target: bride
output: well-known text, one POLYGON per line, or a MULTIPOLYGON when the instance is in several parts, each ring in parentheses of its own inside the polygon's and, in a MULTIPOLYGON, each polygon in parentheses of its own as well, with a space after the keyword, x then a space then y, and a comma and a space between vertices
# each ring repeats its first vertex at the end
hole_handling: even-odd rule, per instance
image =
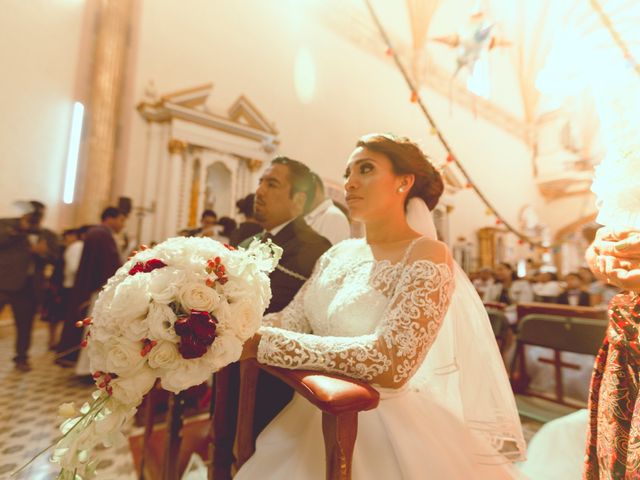
MULTIPOLYGON (((360 413, 352 470, 354 479, 505 479, 519 477, 510 462, 524 458, 524 443, 511 389, 483 306, 462 270, 453 262, 448 246, 437 240, 429 210, 435 207, 444 188, 442 178, 418 147, 407 139, 374 133, 361 138, 347 163, 345 175, 346 200, 352 217, 366 225, 366 238, 346 240, 334 246, 319 259, 313 274, 287 308, 280 312, 266 316, 257 335, 244 346, 243 358, 255 357, 264 364, 293 369, 309 369, 345 375, 372 384, 382 395, 377 409, 360 413)), ((240 469, 235 479, 273 478, 324 479, 324 453, 320 412, 298 394, 258 437, 255 454, 240 469)))

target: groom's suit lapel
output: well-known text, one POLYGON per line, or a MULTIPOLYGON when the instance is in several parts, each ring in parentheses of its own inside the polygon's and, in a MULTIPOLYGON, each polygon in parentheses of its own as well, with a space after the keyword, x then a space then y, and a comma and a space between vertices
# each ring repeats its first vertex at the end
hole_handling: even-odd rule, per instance
POLYGON ((307 225, 302 217, 298 217, 289 223, 273 237, 272 241, 283 249, 283 253, 279 263, 279 267, 270 274, 273 297, 267 312, 278 312, 290 302, 304 282, 311 274, 317 260, 331 245, 329 241, 315 232, 307 225))

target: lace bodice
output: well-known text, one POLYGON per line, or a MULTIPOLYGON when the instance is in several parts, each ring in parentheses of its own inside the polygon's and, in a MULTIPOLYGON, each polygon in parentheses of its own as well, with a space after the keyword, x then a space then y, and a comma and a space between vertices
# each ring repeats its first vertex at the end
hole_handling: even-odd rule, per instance
POLYGON ((411 244, 402 260, 395 264, 386 260, 376 261, 365 241, 361 239, 353 239, 339 243, 324 254, 319 260, 312 276, 285 310, 264 317, 257 359, 262 363, 294 369, 311 369, 342 374, 382 386, 398 388, 408 381, 422 362, 436 336, 449 304, 453 283, 450 255, 443 245, 424 239, 419 239, 411 244))

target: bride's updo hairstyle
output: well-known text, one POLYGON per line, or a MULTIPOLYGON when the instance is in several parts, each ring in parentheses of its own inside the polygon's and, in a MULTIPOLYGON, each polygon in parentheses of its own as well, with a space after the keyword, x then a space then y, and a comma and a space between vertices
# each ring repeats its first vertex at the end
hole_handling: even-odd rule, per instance
POLYGON ((423 198, 430 211, 435 208, 444 190, 444 184, 441 176, 418 146, 408 138, 385 134, 374 133, 361 137, 357 143, 356 147, 361 147, 384 155, 391 161, 394 173, 398 175, 412 174, 416 177, 414 183, 406 198, 406 202, 413 197, 423 198))

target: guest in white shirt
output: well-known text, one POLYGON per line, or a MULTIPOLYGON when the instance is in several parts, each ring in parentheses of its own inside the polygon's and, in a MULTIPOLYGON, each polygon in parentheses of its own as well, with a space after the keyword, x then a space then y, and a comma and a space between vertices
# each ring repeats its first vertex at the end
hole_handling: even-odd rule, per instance
POLYGON ((487 288, 483 300, 486 302, 501 302, 509 305, 517 303, 533 301, 533 291, 528 281, 517 278, 514 273, 513 268, 507 263, 502 262, 497 265, 494 272, 496 283, 487 288))
POLYGON ((84 237, 90 226, 84 226, 76 230, 76 236, 66 247, 63 255, 64 259, 63 289, 70 291, 74 285, 76 275, 82 254, 84 243, 84 237))
POLYGON ((350 237, 350 227, 349 222, 346 216, 339 208, 334 205, 333 201, 325 196, 324 184, 321 179, 316 173, 312 173, 315 184, 315 197, 311 207, 311 211, 305 215, 304 219, 308 225, 321 235, 327 238, 333 245, 350 237))
POLYGON ((536 301, 551 303, 556 303, 559 296, 563 291, 563 289, 555 273, 549 272, 540 272, 536 278, 537 282, 532 287, 536 301))
POLYGON ((485 267, 479 270, 476 277, 472 282, 476 290, 482 299, 486 291, 495 283, 493 271, 489 268, 485 267))

